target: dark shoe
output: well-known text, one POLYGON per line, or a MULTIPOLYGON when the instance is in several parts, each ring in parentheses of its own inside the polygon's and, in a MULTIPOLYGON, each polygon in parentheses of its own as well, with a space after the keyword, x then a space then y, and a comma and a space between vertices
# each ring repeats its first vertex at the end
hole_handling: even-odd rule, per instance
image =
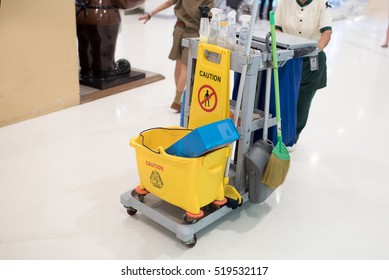
POLYGON ((121 59, 116 62, 115 61, 115 66, 113 70, 94 70, 93 75, 95 78, 102 79, 115 78, 124 75, 129 74, 131 71, 131 65, 129 61, 125 59, 121 59))
POLYGON ((181 111, 181 104, 173 102, 171 106, 171 109, 176 110, 179 114, 181 111))

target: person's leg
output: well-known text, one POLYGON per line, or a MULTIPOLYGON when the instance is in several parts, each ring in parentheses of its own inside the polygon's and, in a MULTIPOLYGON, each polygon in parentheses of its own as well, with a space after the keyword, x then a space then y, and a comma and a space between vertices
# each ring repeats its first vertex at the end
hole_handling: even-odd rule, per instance
POLYGON ((179 76, 177 83, 177 91, 183 92, 185 88, 186 84, 187 72, 187 65, 182 62, 179 61, 179 65, 180 69, 179 76))
POLYGON ((273 8, 273 0, 268 0, 267 14, 266 17, 268 20, 270 19, 269 16, 270 18, 269 14, 271 10, 272 12, 273 8))
POLYGON ((264 8, 266 0, 261 0, 260 4, 259 13, 259 18, 262 19, 264 18, 263 15, 264 8))
POLYGON ((175 72, 176 86, 176 92, 174 100, 171 106, 172 109, 179 111, 181 110, 181 105, 183 92, 185 88, 186 84, 187 69, 187 65, 183 63, 179 60, 176 60, 175 72))
POLYGON ((177 60, 176 59, 175 66, 174 75, 175 83, 176 87, 177 87, 180 76, 181 66, 180 67, 180 62, 177 60))
POLYGON ((302 131, 306 125, 308 119, 309 111, 311 106, 312 100, 316 92, 316 90, 309 90, 305 91, 300 89, 297 102, 297 116, 296 137, 296 143, 299 138, 299 136, 302 131))
POLYGON ((298 97, 297 104, 297 115, 296 138, 296 144, 301 132, 304 128, 306 126, 310 109, 312 100, 317 90, 326 87, 327 81, 327 76, 326 55, 323 51, 318 54, 318 61, 319 69, 311 72, 310 58, 308 57, 303 58, 302 78, 301 79, 298 97))

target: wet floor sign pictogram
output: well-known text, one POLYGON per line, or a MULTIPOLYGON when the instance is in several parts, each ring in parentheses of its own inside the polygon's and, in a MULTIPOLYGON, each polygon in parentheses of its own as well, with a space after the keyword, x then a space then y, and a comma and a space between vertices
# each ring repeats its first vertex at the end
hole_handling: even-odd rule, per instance
POLYGON ((229 118, 230 103, 229 105, 230 96, 229 92, 230 78, 230 50, 213 45, 200 43, 198 46, 198 51, 195 71, 193 88, 191 98, 191 104, 189 118, 188 127, 192 129, 214 122, 229 118))
POLYGON ((163 187, 163 183, 160 175, 159 172, 154 170, 154 172, 153 170, 150 176, 150 183, 155 187, 161 189, 163 187))
POLYGON ((210 112, 214 111, 217 105, 217 101, 218 101, 216 92, 211 86, 207 85, 203 85, 200 89, 198 93, 198 101, 201 108, 202 109, 206 112, 210 112))

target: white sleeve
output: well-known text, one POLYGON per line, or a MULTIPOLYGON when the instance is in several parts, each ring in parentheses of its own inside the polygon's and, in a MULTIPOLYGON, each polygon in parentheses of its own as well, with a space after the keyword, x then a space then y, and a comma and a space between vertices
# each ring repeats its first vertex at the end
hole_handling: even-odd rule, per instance
MULTIPOLYGON (((282 30, 283 26, 283 19, 282 15, 283 7, 283 1, 279 1, 276 8, 274 15, 275 15, 275 25, 280 27, 282 30)), ((285 1, 287 0, 283 0, 285 1)))
POLYGON ((331 9, 327 0, 321 0, 320 3, 320 16, 319 27, 321 32, 325 31, 326 30, 331 30, 332 24, 332 18, 331 9))

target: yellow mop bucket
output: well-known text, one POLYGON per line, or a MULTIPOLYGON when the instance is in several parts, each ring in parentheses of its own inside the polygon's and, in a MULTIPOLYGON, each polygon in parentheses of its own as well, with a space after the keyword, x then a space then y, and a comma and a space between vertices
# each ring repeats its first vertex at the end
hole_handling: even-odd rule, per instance
POLYGON ((170 127, 168 128, 155 128, 144 131, 139 136, 135 137, 130 140, 130 145, 135 148, 136 154, 136 158, 141 189, 145 189, 161 199, 167 202, 183 209, 190 214, 198 215, 202 212, 200 208, 215 201, 220 201, 224 200, 224 186, 223 182, 225 169, 227 160, 230 154, 230 147, 224 147, 197 158, 189 158, 173 156, 166 153, 165 149, 192 131, 178 127, 170 127))
POLYGON ((198 46, 198 51, 191 102, 190 112, 188 126, 190 128, 196 128, 206 124, 229 118, 229 113, 230 107, 229 102, 230 98, 229 94, 230 76, 230 50, 213 45, 200 43, 198 46))

